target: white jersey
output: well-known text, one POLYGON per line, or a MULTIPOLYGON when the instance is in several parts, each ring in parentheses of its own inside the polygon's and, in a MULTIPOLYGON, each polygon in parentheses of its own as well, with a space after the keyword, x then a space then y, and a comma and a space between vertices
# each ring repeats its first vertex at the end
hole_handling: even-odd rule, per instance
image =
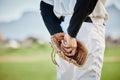
MULTIPOLYGON (((74 11, 74 7, 76 3, 76 0, 41 0, 51 5, 54 5, 54 9, 53 10, 56 16, 59 18, 62 16, 68 15, 72 15, 74 11)), ((98 0, 98 1, 94 10, 89 16, 91 17, 98 18, 102 18, 106 20, 107 18, 108 20, 108 17, 105 7, 106 0, 98 0)))

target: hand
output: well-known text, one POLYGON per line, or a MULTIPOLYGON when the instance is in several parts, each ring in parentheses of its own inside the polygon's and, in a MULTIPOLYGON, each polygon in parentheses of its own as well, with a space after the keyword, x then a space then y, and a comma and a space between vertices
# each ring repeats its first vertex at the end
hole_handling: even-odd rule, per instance
POLYGON ((64 36, 64 40, 62 40, 62 42, 61 47, 62 47, 65 54, 65 55, 70 56, 74 56, 76 52, 77 44, 77 43, 76 39, 70 36, 68 35, 70 34, 65 34, 64 36))

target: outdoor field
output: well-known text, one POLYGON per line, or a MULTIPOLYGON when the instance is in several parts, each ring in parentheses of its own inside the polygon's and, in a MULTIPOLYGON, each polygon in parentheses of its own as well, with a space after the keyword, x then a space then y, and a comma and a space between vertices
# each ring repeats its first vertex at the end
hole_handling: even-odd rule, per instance
MULTIPOLYGON (((51 58, 51 53, 52 49, 51 49, 50 45, 44 44, 34 44, 28 47, 23 47, 16 49, 10 48, 6 48, 0 47, 0 80, 56 80, 56 68, 54 64, 52 63, 51 58)), ((107 47, 105 52, 105 56, 104 63, 103 67, 101 80, 120 80, 120 47, 107 47)))

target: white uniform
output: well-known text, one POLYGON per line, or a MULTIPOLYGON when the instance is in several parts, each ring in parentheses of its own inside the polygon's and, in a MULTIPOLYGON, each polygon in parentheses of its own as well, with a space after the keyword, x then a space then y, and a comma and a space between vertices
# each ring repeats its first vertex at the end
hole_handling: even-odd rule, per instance
POLYGON ((56 58, 57 62, 59 66, 58 68, 57 66, 57 80, 100 80, 101 72, 103 61, 104 52, 105 46, 105 28, 103 24, 104 23, 104 19, 99 19, 95 18, 97 19, 92 19, 93 23, 90 23, 84 22, 77 36, 77 39, 82 41, 85 45, 87 47, 89 54, 88 52, 88 57, 85 64, 81 67, 78 67, 62 59, 58 56, 56 58))
MULTIPOLYGON (((51 5, 54 5, 54 9, 53 10, 55 14, 58 18, 62 16, 68 15, 72 15, 74 11, 75 10, 73 10, 76 3, 76 0, 41 0, 51 5)), ((108 18, 107 13, 105 9, 105 6, 106 0, 98 0, 97 4, 93 12, 90 16, 90 17, 94 17, 103 18, 106 20, 108 18)))
MULTIPOLYGON (((81 28, 77 36, 77 39, 83 41, 88 50, 88 57, 85 64, 81 67, 78 67, 62 59, 58 56, 56 56, 57 64, 58 62, 59 67, 57 67, 57 80, 100 80, 101 72, 103 61, 105 45, 105 30, 104 21, 108 19, 107 13, 104 6, 106 1, 107 0, 99 0, 93 12, 89 15, 91 18, 93 22, 94 23, 89 23, 85 22, 83 23, 81 28)), ((45 2, 49 4, 54 5, 54 11, 55 15, 59 18, 61 16, 68 15, 72 15, 74 6, 76 2, 76 0, 42 0, 45 2), (71 4, 72 3, 74 4, 71 4)), ((65 27, 64 25, 63 27, 65 27)))

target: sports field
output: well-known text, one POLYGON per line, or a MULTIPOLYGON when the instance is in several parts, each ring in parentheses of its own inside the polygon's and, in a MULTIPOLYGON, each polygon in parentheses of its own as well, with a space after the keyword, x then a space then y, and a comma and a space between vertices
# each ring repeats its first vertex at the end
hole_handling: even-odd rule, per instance
MULTIPOLYGON (((51 51, 51 50, 50 46, 46 45, 42 45, 34 44, 28 47, 23 47, 16 49, 8 48, 4 48, 0 47, 0 80, 56 80, 56 69, 54 64, 52 63, 50 55, 51 51)), ((120 47, 107 47, 105 52, 105 56, 104 63, 103 67, 101 80, 120 80, 120 47)))

